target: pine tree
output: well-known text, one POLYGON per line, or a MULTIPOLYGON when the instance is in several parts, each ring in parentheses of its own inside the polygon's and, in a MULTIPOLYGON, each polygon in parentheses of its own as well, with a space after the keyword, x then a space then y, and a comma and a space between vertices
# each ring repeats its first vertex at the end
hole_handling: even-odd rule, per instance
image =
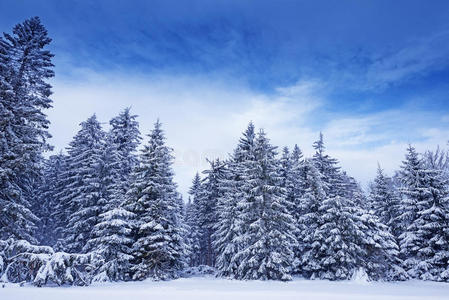
POLYGON ((59 209, 63 210, 63 207, 59 207, 58 197, 56 196, 65 188, 62 184, 62 175, 66 170, 65 162, 66 158, 62 153, 50 156, 49 159, 44 162, 43 173, 43 180, 39 191, 40 207, 38 217, 39 215, 40 220, 38 232, 39 242, 44 245, 54 246, 60 236, 57 228, 62 225, 60 222, 60 214, 65 212, 59 210, 59 209))
POLYGON ((0 238, 12 237, 18 239, 26 239, 32 242, 37 242, 33 235, 38 219, 32 211, 36 183, 39 179, 43 152, 52 149, 46 141, 50 136, 47 130, 49 123, 43 110, 51 107, 51 87, 47 80, 54 76, 51 60, 53 55, 45 49, 51 41, 44 26, 40 22, 39 18, 35 17, 15 26, 12 34, 5 34, 0 40, 0 209, 2 213, 0 217, 0 238))
POLYGON ((81 123, 81 129, 75 136, 68 147, 67 170, 63 177, 63 182, 65 189, 59 196, 62 207, 68 211, 68 215, 67 224, 63 234, 62 246, 66 251, 73 252, 86 252, 90 250, 87 246, 87 242, 92 236, 93 227, 98 223, 98 217, 102 210, 102 206, 103 188, 101 175, 102 171, 102 159, 104 143, 104 133, 95 115, 93 115, 84 122, 81 123))
POLYGON ((132 235, 132 225, 131 220, 135 215, 121 207, 123 196, 123 180, 128 180, 122 176, 121 161, 122 157, 118 150, 118 146, 113 139, 113 135, 109 132, 105 141, 99 163, 98 175, 99 179, 99 197, 96 204, 101 208, 97 212, 98 216, 85 247, 86 251, 94 251, 100 254, 104 258, 104 262, 98 271, 99 273, 95 280, 100 281, 115 281, 128 279, 128 275, 132 258, 131 254, 131 246, 133 242, 132 235))
POLYGON ((323 176, 323 179, 325 182, 326 193, 328 197, 339 195, 343 197, 342 193, 344 190, 342 187, 342 180, 340 171, 340 167, 338 165, 338 160, 329 156, 325 151, 326 147, 325 147, 323 138, 323 134, 320 132, 319 140, 314 143, 313 146, 316 151, 313 157, 314 163, 318 170, 323 176))
POLYGON ((239 263, 236 278, 243 279, 284 280, 291 280, 291 265, 293 261, 293 255, 292 248, 296 245, 294 220, 288 211, 288 204, 284 189, 280 187, 281 180, 279 163, 276 157, 275 147, 271 146, 263 131, 260 131, 255 142, 254 152, 256 160, 246 163, 243 175, 244 183, 243 188, 246 193, 246 197, 242 199, 239 205, 241 209, 241 223, 246 225, 242 230, 239 240, 242 244, 236 258, 239 263))
POLYGON ((447 230, 449 219, 447 183, 440 170, 427 169, 423 161, 413 147, 409 146, 407 150, 406 159, 403 163, 400 174, 402 199, 402 214, 398 217, 405 229, 400 236, 401 253, 404 259, 405 268, 411 277, 427 280, 448 280, 448 274, 447 270, 449 253, 448 246, 449 236, 447 230))
POLYGON ((416 235, 417 231, 415 225, 420 209, 420 203, 423 203, 429 195, 429 190, 427 187, 427 175, 423 163, 420 159, 414 147, 410 145, 407 150, 405 161, 403 161, 399 175, 401 186, 400 190, 401 196, 401 212, 398 217, 399 226, 403 229, 399 237, 400 243, 401 255, 404 260, 405 268, 413 278, 418 275, 413 271, 419 263, 416 251, 417 247, 416 240, 419 239, 416 235))
POLYGON ((295 260, 293 266, 293 272, 298 272, 299 261, 302 241, 303 238, 301 232, 300 220, 303 213, 301 209, 305 188, 305 184, 303 174, 305 170, 304 162, 302 152, 296 144, 291 154, 289 152, 288 148, 284 147, 280 161, 281 170, 280 168, 282 180, 280 186, 286 190, 287 202, 289 203, 288 210, 293 217, 295 228, 294 235, 297 243, 293 251, 295 255, 295 260))
POLYGON ((221 196, 220 182, 224 175, 224 164, 218 159, 213 161, 209 161, 210 169, 204 171, 205 177, 202 183, 200 191, 197 200, 197 218, 200 231, 200 263, 206 265, 213 267, 215 265, 216 255, 213 243, 213 234, 214 234, 218 216, 217 207, 218 200, 221 196))
POLYGON ((315 240, 315 233, 318 229, 320 218, 319 209, 322 203, 326 198, 326 192, 327 188, 322 175, 315 166, 314 161, 310 159, 306 159, 304 162, 304 167, 301 176, 302 180, 304 183, 304 193, 300 202, 299 211, 300 211, 297 226, 299 231, 299 235, 298 239, 299 245, 298 249, 295 254, 295 261, 294 266, 296 272, 302 273, 307 276, 311 276, 318 267, 319 263, 315 254, 314 249, 320 245, 315 240))
POLYGON ((185 246, 183 242, 181 218, 177 198, 176 185, 173 181, 172 160, 173 162, 172 150, 164 144, 165 138, 159 121, 157 121, 151 133, 149 142, 142 151, 140 158, 140 165, 136 168, 134 176, 135 180, 131 186, 127 205, 128 209, 136 215, 137 238, 133 245, 134 264, 133 269, 133 279, 141 280, 148 277, 158 280, 172 278, 177 276, 177 272, 185 266, 185 246))
POLYGON ((394 190, 394 187, 391 178, 387 177, 379 165, 377 171, 377 175, 371 187, 370 196, 370 205, 373 210, 374 214, 378 217, 380 222, 388 226, 392 234, 396 237, 398 237, 399 229, 397 226, 396 220, 398 216, 399 206, 399 200, 394 190))
POLYGON ((238 203, 246 196, 243 190, 244 178, 243 165, 247 162, 255 159, 255 129, 253 123, 249 124, 232 155, 226 163, 226 167, 223 170, 223 175, 220 181, 220 193, 221 197, 218 199, 217 208, 218 221, 215 227, 215 231, 213 237, 213 244, 217 255, 216 262, 216 266, 221 276, 230 277, 236 277, 239 262, 236 256, 242 247, 240 239, 242 231, 242 225, 239 218, 241 212, 238 203))
POLYGON ((187 238, 190 252, 189 255, 189 266, 196 266, 200 265, 200 254, 201 250, 200 239, 200 232, 198 216, 199 207, 198 202, 201 192, 201 179, 198 173, 196 173, 194 179, 193 179, 191 188, 189 190, 189 195, 190 195, 186 209, 186 223, 188 227, 188 233, 187 238))
POLYGON ((125 195, 129 188, 131 177, 130 175, 138 163, 138 159, 136 153, 138 147, 141 140, 138 121, 136 121, 137 115, 132 115, 130 112, 130 108, 126 108, 117 116, 110 120, 111 129, 109 133, 111 140, 111 144, 115 146, 117 153, 118 162, 117 169, 118 169, 117 176, 115 180, 116 190, 115 198, 120 198, 119 203, 123 202, 125 195))
POLYGON ((103 149, 101 160, 101 170, 100 174, 101 182, 101 198, 98 202, 102 207, 102 211, 98 217, 98 222, 93 229, 91 237, 87 244, 87 249, 94 250, 102 255, 105 261, 99 271, 101 275, 97 280, 115 281, 128 279, 130 268, 130 262, 133 257, 131 254, 131 247, 133 242, 132 235, 134 214, 126 210, 122 205, 125 200, 125 196, 130 184, 131 171, 135 168, 137 161, 135 153, 140 138, 139 135, 138 124, 135 120, 136 116, 130 114, 128 107, 116 117, 110 121, 111 129, 108 133, 103 149))

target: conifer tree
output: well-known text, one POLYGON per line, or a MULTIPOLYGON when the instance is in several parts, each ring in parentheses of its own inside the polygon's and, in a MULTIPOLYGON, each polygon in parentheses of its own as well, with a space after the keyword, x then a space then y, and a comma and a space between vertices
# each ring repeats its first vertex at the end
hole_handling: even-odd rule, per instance
POLYGON ((447 226, 449 219, 447 182, 442 175, 441 170, 427 169, 423 160, 419 158, 414 147, 408 146, 406 157, 401 169, 400 176, 402 185, 401 192, 402 196, 401 203, 403 213, 398 217, 405 229, 400 236, 400 245, 405 267, 410 277, 428 280, 448 280, 448 237, 447 226))
POLYGON ((315 166, 314 161, 310 159, 306 159, 304 162, 304 166, 302 174, 301 173, 302 182, 304 182, 304 193, 301 199, 299 208, 300 214, 297 222, 297 226, 299 231, 298 242, 299 243, 297 251, 295 251, 295 262, 294 264, 295 272, 302 273, 309 277, 318 266, 318 262, 315 257, 313 249, 319 245, 315 243, 315 232, 317 231, 320 219, 319 208, 322 203, 326 198, 326 192, 327 188, 322 175, 315 166))
POLYGON ((377 175, 371 187, 370 196, 370 206, 373 210, 374 214, 376 215, 381 223, 387 225, 389 228, 391 233, 396 237, 398 236, 399 228, 397 226, 396 220, 398 216, 399 206, 399 200, 394 190, 394 187, 391 178, 387 177, 379 165, 377 171, 377 175))
POLYGON ((131 115, 128 107, 116 117, 110 121, 111 128, 107 135, 103 149, 101 160, 101 198, 98 203, 102 205, 102 210, 98 217, 98 222, 93 229, 91 237, 87 244, 87 248, 95 251, 101 254, 105 261, 99 271, 101 275, 97 277, 97 280, 115 281, 128 279, 130 271, 130 262, 134 256, 131 255, 133 220, 135 215, 125 209, 122 205, 124 202, 126 193, 129 187, 131 174, 137 163, 137 159, 135 153, 140 138, 139 136, 138 123, 135 121, 136 115, 131 115))
POLYGON ((216 266, 221 276, 230 277, 236 277, 239 262, 237 259, 237 254, 241 248, 241 241, 242 225, 239 216, 241 212, 238 203, 245 195, 243 190, 244 178, 244 170, 243 165, 247 162, 255 159, 255 127, 251 121, 240 139, 238 145, 229 159, 226 164, 222 178, 220 180, 220 197, 217 204, 218 220, 213 237, 215 250, 217 254, 216 262, 216 266))
POLYGON ((199 207, 198 202, 201 192, 201 179, 198 173, 196 173, 194 179, 193 179, 191 188, 189 190, 189 198, 186 209, 186 216, 185 220, 188 227, 188 233, 187 238, 190 252, 189 255, 189 266, 196 266, 200 265, 200 254, 201 250, 200 239, 200 232, 198 216, 199 207))
POLYGON ((136 168, 134 176, 135 180, 128 195, 127 206, 130 211, 136 215, 137 235, 133 247, 134 264, 132 268, 134 280, 141 280, 148 277, 158 280, 162 280, 176 277, 178 272, 185 266, 185 247, 182 235, 182 227, 179 207, 177 201, 176 185, 173 181, 172 161, 173 162, 172 150, 165 145, 165 138, 159 121, 157 121, 154 128, 149 136, 150 140, 141 152, 140 165, 136 168))
POLYGON ((87 252, 89 249, 87 242, 92 236, 93 227, 98 223, 98 217, 102 210, 104 204, 103 200, 102 167, 102 159, 104 143, 104 132, 95 115, 93 115, 85 121, 81 123, 81 129, 70 143, 68 149, 67 168, 63 181, 65 188, 59 196, 59 200, 64 208, 69 213, 62 243, 62 247, 67 251, 72 252, 87 252))
POLYGON ((38 219, 31 209, 37 193, 35 183, 40 180, 40 170, 43 152, 52 149, 46 141, 50 136, 47 130, 49 123, 43 110, 51 107, 51 87, 47 80, 54 76, 51 60, 53 56, 46 48, 51 41, 45 28, 37 16, 26 20, 14 27, 12 34, 5 34, 0 40, 0 209, 2 213, 0 217, 0 238, 5 239, 11 237, 17 239, 25 239, 33 242, 37 242, 33 235, 38 219))
POLYGON ((50 156, 49 159, 44 162, 43 173, 43 180, 42 180, 39 192, 40 205, 39 214, 39 231, 38 235, 40 244, 54 246, 60 236, 60 232, 56 229, 63 224, 60 224, 62 216, 64 208, 59 206, 59 200, 57 196, 64 188, 62 184, 62 175, 66 170, 65 162, 66 158, 62 153, 50 156))
POLYGON ((285 280, 291 280, 291 267, 293 260, 293 248, 296 244, 294 220, 288 211, 288 204, 284 188, 279 187, 281 180, 279 163, 276 157, 275 147, 270 144, 262 129, 257 137, 254 148, 255 160, 245 164, 243 176, 244 181, 243 188, 247 195, 239 204, 241 211, 240 219, 242 224, 247 224, 242 229, 240 238, 241 246, 236 258, 239 262, 236 277, 242 279, 285 280))
POLYGON ((217 204, 222 192, 220 188, 221 179, 224 177, 224 164, 218 159, 211 161, 209 161, 210 169, 204 171, 205 176, 200 191, 197 204, 197 218, 200 231, 200 242, 201 248, 200 253, 201 259, 201 263, 210 266, 215 266, 216 255, 213 243, 213 236, 218 217, 217 204))

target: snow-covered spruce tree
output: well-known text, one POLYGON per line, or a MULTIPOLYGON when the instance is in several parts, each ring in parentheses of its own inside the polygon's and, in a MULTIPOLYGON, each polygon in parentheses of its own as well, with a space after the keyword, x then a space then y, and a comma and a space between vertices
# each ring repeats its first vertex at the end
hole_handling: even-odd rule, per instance
POLYGON ((97 222, 92 229, 91 233, 84 248, 87 251, 94 251, 102 255, 105 261, 98 271, 95 281, 114 281, 128 279, 127 274, 129 273, 131 256, 131 247, 133 242, 132 235, 132 219, 135 215, 121 207, 123 198, 122 181, 120 164, 121 156, 110 132, 109 132, 105 141, 102 155, 100 158, 100 167, 98 170, 98 175, 100 179, 99 194, 100 195, 96 203, 101 207, 98 211, 97 222))
POLYGON ((39 195, 40 209, 38 210, 38 216, 40 220, 36 236, 38 237, 40 244, 45 245, 54 246, 61 234, 56 229, 63 225, 60 222, 65 218, 61 215, 64 214, 64 208, 59 206, 58 198, 57 195, 65 188, 62 184, 62 178, 63 174, 66 170, 65 162, 66 158, 61 152, 59 154, 50 156, 44 163, 43 172, 43 177, 39 191, 39 195))
POLYGON ((449 280, 448 264, 449 254, 449 233, 447 229, 449 222, 449 211, 448 206, 449 198, 448 183, 442 174, 441 170, 427 169, 423 161, 419 158, 415 149, 410 145, 400 173, 400 178, 403 184, 401 191, 402 195, 402 207, 404 212, 399 219, 406 228, 400 236, 401 253, 403 257, 406 270, 411 277, 426 280, 432 280, 445 281, 449 280))
POLYGON ((280 187, 281 180, 279 163, 276 157, 276 147, 271 145, 262 129, 257 136, 254 146, 255 160, 245 163, 243 175, 243 189, 246 193, 245 197, 239 203, 241 211, 239 218, 244 226, 238 240, 242 244, 236 256, 239 265, 237 271, 236 278, 243 279, 284 280, 291 280, 291 267, 293 260, 293 249, 296 245, 294 220, 288 211, 289 204, 286 198, 285 189, 280 187))
POLYGON ((188 253, 189 261, 188 260, 189 266, 196 266, 200 265, 200 254, 201 250, 200 239, 200 232, 198 216, 198 200, 200 196, 201 190, 201 179, 198 173, 196 173, 189 191, 190 196, 186 208, 186 213, 185 222, 188 227, 187 240, 189 249, 188 253))
POLYGON ((315 152, 313 156, 313 161, 319 172, 323 175, 323 179, 325 183, 327 197, 339 195, 343 195, 344 191, 346 191, 342 187, 343 183, 339 165, 338 164, 338 160, 329 156, 325 151, 325 147, 322 133, 320 132, 319 140, 316 141, 313 145, 315 152))
POLYGON ((392 234, 397 238, 399 234, 399 229, 397 226, 397 220, 399 208, 399 200, 394 190, 394 187, 391 178, 385 175, 379 164, 376 177, 370 187, 369 202, 374 214, 378 217, 380 222, 388 226, 392 234))
POLYGON ((401 229, 399 240, 401 256, 404 260, 404 266, 412 278, 419 275, 413 272, 419 263, 416 251, 418 247, 415 244, 418 237, 416 236, 417 230, 415 223, 418 216, 418 212, 425 209, 422 205, 430 195, 428 184, 428 179, 425 167, 414 147, 410 145, 407 149, 407 153, 398 175, 401 186, 399 191, 401 196, 400 203, 400 213, 397 219, 398 225, 401 229))
POLYGON ((59 196, 59 200, 63 208, 68 211, 67 223, 63 233, 62 243, 62 247, 65 251, 72 252, 88 252, 87 242, 91 237, 93 227, 98 223, 98 217, 102 210, 104 203, 101 202, 103 185, 101 176, 102 170, 102 159, 104 143, 104 132, 94 114, 85 121, 81 123, 81 129, 70 143, 67 149, 67 169, 65 174, 63 174, 63 183, 65 188, 59 196))
POLYGON ((206 175, 202 183, 199 196, 197 202, 197 218, 200 231, 200 263, 206 265, 213 267, 215 265, 216 255, 213 243, 213 235, 215 231, 215 226, 217 223, 218 214, 217 213, 217 204, 218 200, 221 196, 220 183, 224 175, 224 163, 217 159, 209 162, 210 168, 202 172, 206 175))
POLYGON ((215 231, 213 235, 213 243, 217 256, 215 264, 220 276, 235 278, 237 274, 237 270, 239 263, 236 255, 242 248, 241 238, 243 225, 239 217, 241 211, 238 205, 239 201, 246 196, 243 190, 244 178, 244 163, 255 159, 255 129, 253 123, 249 124, 232 155, 226 163, 220 183, 219 187, 221 196, 218 200, 217 207, 218 221, 215 227, 215 231))
POLYGON ((359 245, 362 245, 365 251, 365 257, 362 257, 358 260, 361 262, 360 266, 366 272, 370 279, 375 280, 393 281, 410 279, 402 266, 403 264, 399 256, 399 249, 398 244, 395 238, 391 233, 389 227, 381 223, 377 217, 365 209, 358 209, 358 216, 361 221, 359 226, 361 230, 356 237, 359 245))
POLYGON ((140 165, 136 168, 134 176, 135 179, 128 194, 127 205, 128 209, 136 215, 136 221, 137 231, 136 240, 133 245, 132 254, 135 259, 132 268, 134 280, 141 280, 149 277, 159 281, 176 277, 181 269, 185 267, 185 247, 182 235, 182 227, 179 208, 177 201, 176 185, 173 181, 172 160, 173 162, 172 150, 165 145, 165 138, 159 121, 157 121, 151 133, 149 142, 142 151, 140 158, 140 165))
POLYGON ((138 163, 138 158, 136 152, 141 140, 138 121, 136 121, 137 115, 132 115, 130 112, 130 108, 126 108, 117 116, 110 120, 111 129, 109 133, 111 141, 111 144, 115 146, 118 160, 117 169, 118 170, 114 185, 115 184, 116 193, 113 198, 120 198, 119 203, 123 202, 125 195, 129 188, 131 177, 130 175, 138 163))
POLYGON ((98 271, 99 273, 94 280, 101 281, 110 281, 125 280, 129 278, 131 255, 133 220, 134 214, 126 210, 122 205, 125 200, 125 194, 129 187, 131 171, 135 168, 137 161, 135 154, 139 139, 138 124, 135 120, 136 116, 130 114, 130 109, 126 109, 110 121, 111 129, 108 133, 105 142, 101 159, 101 168, 99 174, 101 178, 101 198, 98 203, 102 206, 102 212, 98 217, 98 222, 94 227, 86 248, 101 254, 105 261, 98 271))
POLYGON ((10 237, 37 242, 32 233, 38 220, 31 210, 35 192, 35 183, 40 174, 40 168, 43 152, 50 149, 47 139, 51 136, 47 131, 49 123, 43 110, 51 107, 51 87, 47 80, 54 76, 51 60, 53 55, 45 49, 52 40, 47 36, 47 31, 38 18, 34 17, 14 26, 12 34, 5 34, 0 40, 0 212, 0 238, 4 239, 10 237))
POLYGON ((318 228, 320 220, 319 208, 326 197, 325 191, 327 190, 326 184, 323 179, 323 175, 319 172, 315 165, 313 160, 305 158, 303 171, 301 174, 302 181, 304 182, 304 193, 300 202, 299 211, 300 209, 300 215, 297 222, 297 226, 299 231, 298 243, 299 245, 298 249, 295 253, 295 262, 294 264, 295 272, 304 274, 305 276, 310 277, 319 267, 319 258, 315 256, 316 249, 320 246, 315 240, 316 238, 315 233, 318 228))
POLYGON ((304 180, 307 187, 303 204, 304 214, 300 223, 303 229, 303 245, 301 265, 302 271, 305 277, 335 280, 349 279, 361 268, 373 279, 404 279, 405 275, 401 271, 397 257, 398 249, 393 236, 387 231, 387 227, 379 223, 376 217, 362 207, 365 202, 362 191, 352 178, 341 172, 338 166, 338 161, 325 154, 321 135, 319 140, 315 145, 317 152, 312 160, 312 164, 307 161, 305 169, 307 176, 304 180))
POLYGON ((293 250, 295 257, 293 272, 298 272, 300 247, 302 243, 302 238, 300 220, 303 214, 301 209, 303 197, 305 189, 304 175, 305 169, 302 152, 296 144, 291 154, 289 152, 288 148, 284 146, 280 162, 280 173, 282 179, 280 186, 286 190, 287 201, 289 204, 288 210, 294 219, 295 229, 294 234, 297 241, 296 247, 293 250))

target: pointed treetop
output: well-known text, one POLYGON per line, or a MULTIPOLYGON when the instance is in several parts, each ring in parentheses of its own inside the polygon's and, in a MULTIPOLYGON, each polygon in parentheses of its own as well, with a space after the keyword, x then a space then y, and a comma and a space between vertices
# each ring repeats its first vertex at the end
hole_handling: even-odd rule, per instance
POLYGON ((314 149, 316 150, 317 154, 322 155, 324 152, 325 148, 323 139, 323 135, 321 131, 319 135, 319 140, 315 141, 313 144, 314 149))
POLYGON ((300 161, 303 157, 302 151, 300 149, 296 143, 295 145, 292 152, 292 159, 295 161, 300 161))

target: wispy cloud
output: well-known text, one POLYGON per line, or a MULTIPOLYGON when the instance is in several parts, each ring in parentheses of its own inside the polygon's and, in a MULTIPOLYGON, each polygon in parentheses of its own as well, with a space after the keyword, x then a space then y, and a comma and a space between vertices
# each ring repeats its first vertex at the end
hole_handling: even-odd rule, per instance
POLYGON ((279 87, 275 93, 266 94, 252 90, 244 85, 198 76, 144 76, 125 74, 100 74, 84 70, 74 78, 63 78, 55 82, 54 108, 48 112, 52 124, 50 130, 54 137, 51 142, 59 149, 65 147, 78 129, 78 124, 95 112, 105 123, 125 107, 131 106, 133 111, 138 114, 142 133, 147 134, 151 129, 155 120, 160 118, 166 131, 169 145, 175 149, 176 159, 175 166, 176 176, 181 192, 185 193, 195 172, 208 167, 205 158, 225 157, 231 152, 249 121, 253 121, 257 127, 265 129, 274 144, 280 146, 298 144, 308 156, 313 154, 312 144, 321 129, 324 133, 329 152, 341 160, 344 167, 359 180, 366 182, 372 178, 378 160, 389 171, 399 166, 407 142, 417 142, 420 149, 446 143, 445 128, 436 125, 426 113, 395 110, 384 111, 365 115, 346 114, 333 114, 331 118, 324 119, 320 118, 329 103, 325 93, 326 84, 318 80, 302 80, 291 86, 279 87))
POLYGON ((368 67, 366 75, 366 82, 364 87, 369 88, 382 88, 388 85, 393 84, 418 76, 424 76, 431 72, 441 70, 447 68, 449 64, 449 58, 447 54, 449 51, 449 31, 446 30, 424 38, 415 39, 403 46, 389 53, 381 55, 374 59, 373 63, 368 67))

